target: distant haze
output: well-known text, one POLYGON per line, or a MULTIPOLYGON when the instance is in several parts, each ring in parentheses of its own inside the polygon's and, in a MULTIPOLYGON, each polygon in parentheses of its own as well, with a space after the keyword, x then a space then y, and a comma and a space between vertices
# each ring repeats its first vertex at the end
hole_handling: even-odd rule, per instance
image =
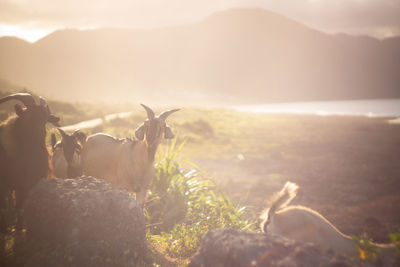
POLYGON ((101 29, 84 31, 70 30, 58 31, 32 44, 13 38, 0 38, 0 77, 38 92, 58 99, 109 101, 141 101, 165 104, 171 103, 230 103, 239 104, 297 101, 376 98, 400 98, 400 38, 389 38, 381 41, 373 38, 344 35, 330 35, 310 28, 277 14, 260 9, 235 9, 217 13, 200 22, 187 25, 153 29, 101 29))
POLYGON ((152 28, 186 24, 200 21, 212 13, 233 8, 261 8, 273 11, 324 32, 333 33, 341 32, 358 35, 362 34, 381 38, 397 36, 400 34, 400 1, 396 0, 200 0, 119 0, 107 1, 87 0, 83 1, 77 0, 62 1, 44 0, 1 0, 0 5, 0 36, 8 35, 15 36, 31 41, 35 41, 53 31, 68 28, 76 28, 81 29, 110 27, 117 28, 152 28))

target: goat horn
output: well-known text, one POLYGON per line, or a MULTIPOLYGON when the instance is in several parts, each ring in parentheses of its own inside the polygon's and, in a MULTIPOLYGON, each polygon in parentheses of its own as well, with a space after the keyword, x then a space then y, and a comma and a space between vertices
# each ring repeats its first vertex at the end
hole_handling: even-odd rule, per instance
POLYGON ((31 108, 35 106, 36 104, 34 99, 32 95, 28 93, 17 93, 7 96, 6 96, 0 99, 0 103, 1 103, 14 99, 16 99, 22 102, 27 108, 31 108))
POLYGON ((164 121, 166 120, 168 116, 175 112, 181 110, 179 109, 175 109, 171 110, 168 110, 161 113, 158 117, 164 121))
POLYGON ((154 119, 155 116, 153 110, 147 106, 143 104, 139 104, 146 110, 148 119, 154 119))

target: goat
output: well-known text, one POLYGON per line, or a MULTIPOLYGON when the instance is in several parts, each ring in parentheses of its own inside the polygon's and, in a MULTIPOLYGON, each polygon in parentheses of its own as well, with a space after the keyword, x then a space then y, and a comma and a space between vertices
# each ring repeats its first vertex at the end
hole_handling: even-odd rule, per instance
MULTIPOLYGON (((349 236, 342 233, 331 223, 319 213, 307 207, 301 206, 287 206, 296 196, 299 188, 298 185, 291 182, 287 182, 281 191, 275 194, 270 203, 270 207, 264 211, 261 217, 262 221, 261 226, 261 230, 265 233, 279 235, 291 239, 299 241, 312 243, 326 249, 331 249, 336 252, 351 256, 355 254, 357 242, 349 236)), ((380 250, 383 257, 390 257, 394 258, 396 245, 392 244, 382 244, 372 243, 372 246, 380 250)))
POLYGON ((137 139, 133 140, 128 138, 120 139, 101 133, 96 134, 89 136, 82 150, 81 157, 83 174, 105 179, 113 185, 122 187, 135 192, 137 201, 143 205, 146 197, 146 192, 151 180, 154 175, 154 169, 153 164, 155 155, 157 148, 161 141, 163 134, 166 139, 170 139, 175 136, 166 122, 167 117, 180 109, 175 109, 162 112, 159 116, 155 116, 151 108, 141 104, 147 113, 147 119, 135 131, 135 135, 137 139))
POLYGON ((80 176, 82 173, 80 161, 80 155, 82 146, 86 140, 86 134, 82 133, 79 129, 74 131, 71 135, 64 132, 61 128, 57 128, 60 133, 62 138, 61 141, 57 142, 56 137, 54 133, 52 133, 51 138, 51 143, 53 155, 52 156, 52 163, 54 171, 54 175, 59 178, 72 178, 80 176))
POLYGON ((51 165, 48 152, 45 141, 46 133, 46 123, 49 122, 56 126, 61 126, 58 124, 59 118, 51 114, 48 104, 45 99, 40 97, 40 103, 37 105, 32 95, 27 93, 19 93, 6 96, 0 99, 0 104, 10 100, 18 100, 24 104, 26 108, 21 107, 18 103, 14 106, 16 114, 11 116, 6 120, 0 124, 0 199, 2 208, 5 208, 6 200, 13 190, 15 193, 16 209, 18 213, 22 208, 25 199, 28 192, 41 178, 45 178, 51 176, 51 165))

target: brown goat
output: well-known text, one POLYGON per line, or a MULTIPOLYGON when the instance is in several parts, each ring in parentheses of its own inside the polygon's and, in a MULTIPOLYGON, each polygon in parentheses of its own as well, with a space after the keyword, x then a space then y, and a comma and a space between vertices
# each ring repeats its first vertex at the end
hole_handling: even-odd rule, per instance
POLYGON ((1 208, 5 208, 6 200, 11 194, 10 192, 15 191, 16 203, 16 207, 18 214, 21 209, 29 190, 42 178, 50 176, 51 165, 49 158, 49 154, 45 143, 46 131, 46 123, 49 122, 58 127, 59 118, 51 114, 48 104, 43 98, 40 98, 40 104, 37 105, 32 95, 25 93, 19 93, 7 96, 0 99, 0 104, 10 100, 20 100, 26 107, 25 109, 18 104, 14 105, 16 114, 11 116, 5 121, 0 124, 0 202, 1 208))
POLYGON ((79 129, 70 134, 65 133, 61 128, 57 128, 60 133, 62 138, 61 141, 57 142, 54 132, 51 136, 51 142, 53 155, 52 156, 52 163, 54 170, 54 175, 59 178, 74 178, 80 176, 82 173, 80 159, 80 155, 82 147, 86 140, 86 134, 80 131, 79 129))
POLYGON ((105 179, 113 185, 123 187, 136 193, 136 198, 140 204, 144 203, 148 186, 154 174, 153 162, 157 148, 160 143, 163 135, 167 139, 172 139, 174 135, 165 121, 169 115, 179 110, 177 109, 166 111, 156 117, 153 112, 149 107, 142 105, 146 111, 148 119, 134 132, 137 140, 125 139, 117 139, 109 135, 101 133, 89 136, 82 150, 82 166, 83 174, 105 179))

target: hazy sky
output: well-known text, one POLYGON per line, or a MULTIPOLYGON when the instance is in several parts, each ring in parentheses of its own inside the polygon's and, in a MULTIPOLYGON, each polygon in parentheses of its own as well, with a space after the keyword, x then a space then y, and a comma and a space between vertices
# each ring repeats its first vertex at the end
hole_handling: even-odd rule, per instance
POLYGON ((316 29, 328 32, 344 32, 354 34, 367 34, 381 38, 400 35, 400 0, 111 0, 0 0, 0 36, 9 35, 17 36, 30 41, 34 41, 57 29, 68 28, 78 28, 83 29, 101 27, 154 27, 181 24, 197 21, 216 11, 237 7, 259 7, 274 11, 308 25, 316 29))

